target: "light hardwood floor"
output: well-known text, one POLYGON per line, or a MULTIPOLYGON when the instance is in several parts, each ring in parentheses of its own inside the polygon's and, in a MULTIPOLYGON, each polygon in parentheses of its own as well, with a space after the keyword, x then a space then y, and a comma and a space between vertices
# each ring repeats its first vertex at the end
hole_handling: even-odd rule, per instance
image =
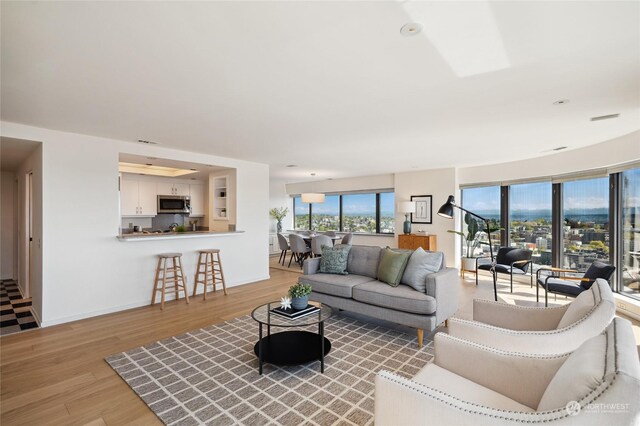
POLYGON ((113 425, 126 424, 161 424, 150 410, 104 361, 107 356, 165 338, 248 314, 259 304, 280 299, 300 275, 270 268, 271 279, 242 286, 228 288, 228 295, 224 296, 221 290, 209 294, 206 303, 199 294, 187 305, 184 300, 167 302, 162 312, 159 305, 139 308, 43 329, 32 330, 0 338, 0 422, 3 426, 16 425, 79 425, 88 423, 113 425))
MULTIPOLYGON (((192 299, 189 306, 183 300, 168 302, 162 312, 158 305, 139 308, 43 329, 31 330, 0 338, 0 422, 1 426, 18 425, 80 425, 160 424, 156 417, 135 394, 104 361, 104 357, 165 338, 248 314, 257 305, 281 298, 297 279, 299 273, 270 268, 270 280, 229 288, 227 297, 220 290, 203 302, 201 295, 192 299)), ((460 308, 457 317, 471 318, 472 298, 493 298, 492 287, 489 277, 481 277, 480 285, 476 288, 474 278, 460 280, 460 308)), ((526 285, 515 285, 513 294, 509 293, 508 284, 501 280, 499 298, 506 303, 535 304, 535 292, 526 285)), ((633 327, 638 339, 640 332, 636 321, 633 327)), ((566 303, 571 300, 557 299, 556 304, 566 303)), ((273 257, 269 260, 275 266, 278 259, 273 257)))

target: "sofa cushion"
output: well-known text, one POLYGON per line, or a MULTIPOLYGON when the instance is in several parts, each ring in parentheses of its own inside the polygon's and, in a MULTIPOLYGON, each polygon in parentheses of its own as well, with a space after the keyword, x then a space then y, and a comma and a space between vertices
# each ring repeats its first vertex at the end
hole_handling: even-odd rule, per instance
POLYGON ((429 363, 413 377, 413 381, 454 396, 464 401, 482 406, 495 408, 507 411, 524 412, 531 412, 535 410, 499 393, 440 367, 433 363, 429 363))
POLYGON ((407 252, 402 253, 396 252, 387 247, 382 252, 378 268, 377 275, 378 280, 387 283, 393 287, 397 287, 402 277, 411 253, 407 252))
POLYGON ((410 287, 402 284, 397 287, 392 287, 379 281, 373 281, 356 285, 353 289, 353 299, 365 303, 369 304, 401 311, 426 315, 435 313, 436 309, 436 300, 432 297, 417 291, 410 287))
POLYGON ((372 278, 360 275, 351 274, 344 276, 346 275, 327 274, 320 273, 316 274, 299 276, 298 282, 311 285, 314 292, 322 293, 339 297, 352 298, 352 288, 356 285, 373 281, 372 278))
POLYGON ((593 286, 592 288, 579 294, 573 302, 571 302, 560 321, 557 327, 559 329, 566 327, 576 322, 588 314, 600 301, 601 297, 598 286, 593 286))
POLYGON ((347 265, 347 270, 350 274, 363 275, 375 279, 377 276, 377 271, 381 252, 381 248, 376 246, 365 246, 353 245, 349 253, 347 265))
POLYGON ((601 384, 606 372, 605 369, 607 365, 606 359, 607 337, 604 333, 588 340, 572 353, 555 374, 544 393, 538 406, 538 411, 544 411, 564 408, 569 401, 580 401, 601 384))
POLYGON ((408 262, 401 280, 401 283, 408 285, 418 291, 425 293, 426 291, 426 276, 431 273, 437 272, 442 268, 443 260, 443 256, 442 252, 427 252, 421 246, 411 254, 408 262))
POLYGON ((350 245, 341 245, 331 246, 322 246, 322 255, 320 263, 320 273, 338 274, 345 275, 349 273, 346 271, 348 255, 351 247, 350 245))

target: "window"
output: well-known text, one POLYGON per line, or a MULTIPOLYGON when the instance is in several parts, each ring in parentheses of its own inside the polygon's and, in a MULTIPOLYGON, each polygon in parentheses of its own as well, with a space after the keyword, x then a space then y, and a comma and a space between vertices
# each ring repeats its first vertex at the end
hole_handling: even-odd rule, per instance
POLYGON ((621 273, 622 281, 622 293, 640 300, 640 223, 639 219, 640 209, 640 168, 635 168, 621 173, 621 218, 620 223, 622 231, 621 241, 622 245, 622 269, 621 273))
POLYGON ((379 233, 395 233, 395 194, 392 192, 385 193, 380 193, 380 226, 379 233))
POLYGON ((311 216, 312 224, 311 229, 318 231, 340 230, 340 195, 333 195, 331 196, 325 196, 325 203, 316 203, 312 205, 312 218, 311 216))
POLYGON ((297 229, 309 229, 309 203, 303 203, 299 195, 294 198, 294 215, 295 219, 294 228, 297 229))
POLYGON ((372 233, 395 233, 395 196, 393 192, 379 192, 377 193, 326 195, 324 203, 315 203, 311 205, 307 203, 302 203, 300 196, 295 196, 293 200, 295 221, 295 229, 311 229, 315 231, 330 231, 372 233))
POLYGON ((532 183, 511 185, 509 192, 509 232, 510 246, 532 250, 533 269, 537 270, 541 265, 552 265, 552 186, 550 182, 532 183))
POLYGON ((376 194, 352 194, 342 196, 342 227, 344 232, 355 232, 376 233, 376 194))
MULTIPOLYGON (((491 237, 494 248, 500 246, 500 233, 496 231, 500 228, 500 186, 492 186, 488 187, 470 188, 462 190, 462 207, 488 220, 493 231, 491 237)), ((486 229, 486 225, 482 220, 477 220, 478 226, 478 231, 475 239, 468 242, 466 240, 462 245, 462 255, 466 257, 468 249, 470 252, 469 257, 481 255, 486 251, 487 255, 489 251, 488 242, 488 235, 486 229)), ((467 235, 467 225, 463 223, 462 230, 467 235)))
POLYGON ((609 263, 609 178, 594 178, 567 182, 563 184, 562 195, 563 214, 562 267, 573 269, 583 272, 587 270, 593 261, 597 259, 609 263))

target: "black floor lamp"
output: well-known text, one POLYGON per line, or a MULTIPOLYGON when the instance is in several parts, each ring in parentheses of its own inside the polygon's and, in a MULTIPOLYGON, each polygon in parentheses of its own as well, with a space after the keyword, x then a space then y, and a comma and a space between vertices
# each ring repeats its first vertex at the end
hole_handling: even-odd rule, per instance
MULTIPOLYGON (((471 215, 476 217, 481 220, 485 223, 488 236, 490 250, 491 262, 491 271, 493 279, 494 293, 494 298, 496 302, 498 300, 497 293, 497 282, 495 268, 496 263, 493 254, 491 238, 491 232, 489 222, 488 220, 478 215, 455 204, 455 199, 453 195, 450 195, 446 203, 441 206, 438 211, 438 215, 449 219, 453 219, 453 207, 457 208, 471 215)), ((476 269, 476 274, 478 273, 476 269)))

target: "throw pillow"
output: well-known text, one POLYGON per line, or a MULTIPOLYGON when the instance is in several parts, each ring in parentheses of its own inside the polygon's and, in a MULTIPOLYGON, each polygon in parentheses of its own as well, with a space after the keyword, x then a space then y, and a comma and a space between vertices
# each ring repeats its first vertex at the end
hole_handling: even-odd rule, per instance
POLYGON ((594 295, 594 289, 590 289, 579 294, 569 306, 558 324, 557 329, 564 328, 576 322, 587 315, 599 302, 594 295))
POLYGON ((401 280, 401 283, 408 285, 420 292, 425 293, 426 291, 426 278, 429 274, 440 271, 443 261, 443 252, 427 252, 421 246, 411 254, 401 280))
POLYGON ((349 252, 351 248, 351 245, 345 245, 339 244, 333 247, 324 245, 322 247, 322 254, 320 262, 320 272, 323 273, 347 275, 347 261, 349 252))
POLYGON ((398 286, 408 261, 411 254, 410 252, 400 253, 394 251, 387 247, 383 250, 377 274, 378 280, 386 283, 394 287, 398 286))

